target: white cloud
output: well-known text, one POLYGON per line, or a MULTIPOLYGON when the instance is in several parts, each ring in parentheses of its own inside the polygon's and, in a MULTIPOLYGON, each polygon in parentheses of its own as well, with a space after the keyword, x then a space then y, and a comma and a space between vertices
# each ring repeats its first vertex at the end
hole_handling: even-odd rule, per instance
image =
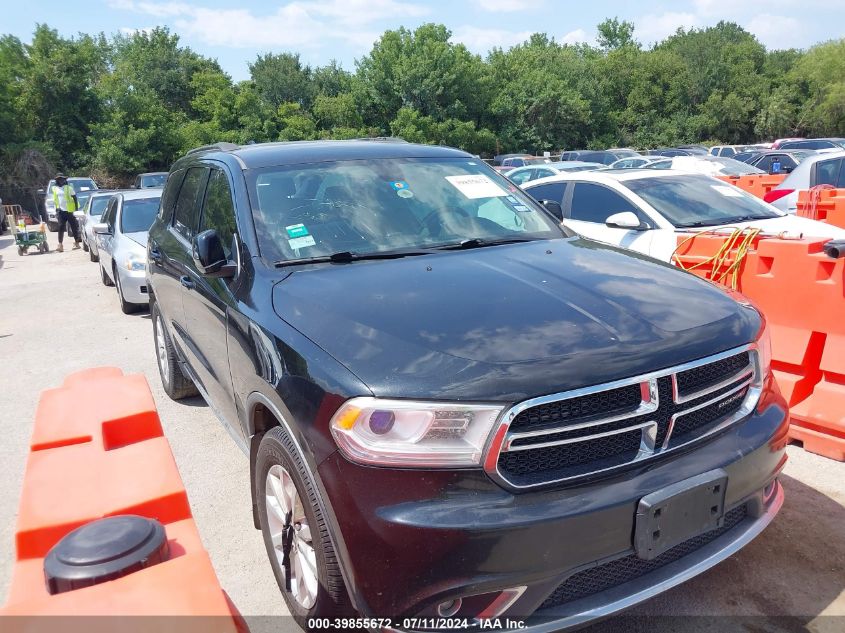
POLYGON ((658 42, 673 34, 680 27, 687 29, 700 26, 702 22, 698 15, 687 12, 666 12, 662 14, 650 14, 635 20, 635 38, 646 45, 658 42))
POLYGON ((544 3, 542 0, 535 0, 529 5, 520 0, 473 0, 473 4, 482 10, 489 12, 498 13, 521 11, 525 11, 531 9, 540 9, 544 3))
POLYGON ((463 43, 471 51, 482 54, 486 53, 495 47, 507 48, 523 42, 532 35, 532 31, 523 31, 519 32, 500 29, 488 29, 471 26, 465 26, 456 30, 453 34, 451 41, 463 43))
POLYGON ((267 13, 257 14, 247 9, 219 9, 176 2, 152 2, 132 0, 110 0, 111 7, 160 18, 175 18, 174 24, 182 33, 208 44, 234 48, 276 47, 295 48, 321 48, 332 40, 339 40, 361 48, 367 47, 379 37, 380 30, 365 27, 392 16, 418 17, 428 14, 428 8, 399 0, 296 0, 282 4, 267 13))
POLYGON ((156 27, 143 27, 139 28, 129 27, 121 27, 119 30, 123 35, 130 36, 140 33, 148 34, 152 32, 156 27))
POLYGON ((781 15, 763 13, 755 16, 747 23, 746 28, 752 33, 768 48, 774 49, 797 48, 805 47, 811 43, 813 38, 809 37, 805 24, 795 18, 781 15))
POLYGON ((584 29, 579 28, 563 35, 559 40, 561 44, 567 44, 571 45, 579 43, 592 43, 595 39, 587 33, 584 29))

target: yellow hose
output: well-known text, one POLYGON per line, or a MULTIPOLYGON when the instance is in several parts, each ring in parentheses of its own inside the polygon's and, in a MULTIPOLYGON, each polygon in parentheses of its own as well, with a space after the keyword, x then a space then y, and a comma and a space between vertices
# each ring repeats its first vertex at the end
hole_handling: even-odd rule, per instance
POLYGON ((757 228, 750 228, 721 227, 717 229, 712 229, 694 233, 679 243, 673 252, 670 260, 683 270, 691 271, 711 265, 707 278, 716 283, 724 283, 725 278, 730 276, 730 288, 738 290, 740 268, 744 259, 755 239, 762 231, 757 228), (687 268, 678 256, 678 251, 685 245, 701 235, 710 234, 723 235, 725 228, 733 229, 716 253, 712 256, 687 268), (726 267, 723 271, 719 272, 722 267, 726 267))

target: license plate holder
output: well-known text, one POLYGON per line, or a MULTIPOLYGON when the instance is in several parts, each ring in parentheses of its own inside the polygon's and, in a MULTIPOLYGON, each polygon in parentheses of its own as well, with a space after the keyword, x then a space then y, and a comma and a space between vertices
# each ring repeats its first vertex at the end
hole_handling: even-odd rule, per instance
POLYGON ((725 492, 728 479, 725 470, 717 469, 677 483, 643 497, 638 504, 635 523, 634 546, 637 557, 646 560, 654 559, 673 547, 689 539, 718 528, 724 524, 724 510, 725 492))

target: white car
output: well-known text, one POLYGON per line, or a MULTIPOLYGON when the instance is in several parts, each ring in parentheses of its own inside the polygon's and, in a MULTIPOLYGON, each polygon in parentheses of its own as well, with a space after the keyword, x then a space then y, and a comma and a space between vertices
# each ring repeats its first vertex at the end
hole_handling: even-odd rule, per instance
POLYGON ((149 229, 160 207, 161 189, 141 189, 113 194, 99 223, 93 226, 99 255, 101 279, 105 286, 116 286, 121 308, 125 314, 131 313, 148 304, 146 280, 146 248, 149 229))
POLYGON ((529 181, 555 175, 559 173, 585 171, 605 168, 606 166, 600 163, 576 161, 561 161, 538 165, 529 165, 513 169, 509 171, 505 172, 505 176, 513 182, 520 185, 529 181))
POLYGON ((764 174, 767 173, 746 163, 729 158, 704 155, 693 155, 689 156, 677 156, 654 162, 644 166, 645 169, 667 169, 718 176, 737 176, 749 174, 764 174))
POLYGON ((665 163, 668 169, 672 159, 663 157, 641 156, 636 157, 628 157, 620 159, 610 164, 608 168, 611 169, 625 169, 642 168, 655 163, 665 163))
POLYGON ((799 192, 820 185, 828 185, 839 188, 845 188, 845 151, 824 152, 807 157, 796 166, 793 170, 779 185, 764 196, 764 200, 785 212, 794 214, 797 210, 799 192))
POLYGON ((678 234, 709 229, 754 227, 769 235, 788 234, 792 236, 845 238, 845 229, 784 213, 743 190, 707 175, 685 173, 672 170, 659 171, 644 170, 614 170, 563 174, 527 183, 522 189, 559 217, 565 226, 586 237, 637 251, 668 262, 676 247, 678 234))

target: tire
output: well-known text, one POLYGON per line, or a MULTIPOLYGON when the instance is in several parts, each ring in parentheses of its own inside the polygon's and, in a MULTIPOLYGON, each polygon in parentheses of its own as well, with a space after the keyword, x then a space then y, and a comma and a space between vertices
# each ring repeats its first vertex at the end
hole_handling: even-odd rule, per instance
POLYGON ((124 314, 132 314, 140 309, 140 305, 125 301, 120 280, 119 273, 115 267, 113 267, 113 275, 116 289, 121 309, 124 314))
POLYGON ((94 254, 93 250, 89 249, 89 257, 91 262, 95 262, 95 263, 99 261, 99 256, 94 254))
POLYGON ((57 232, 58 230, 58 224, 54 222, 47 222, 47 227, 50 232, 57 232))
POLYGON ((43 241, 40 247, 40 251, 45 254, 49 252, 49 247, 48 243, 45 241, 43 241))
POLYGON ((281 592, 291 614, 299 625, 306 631, 317 630, 308 626, 311 619, 341 617, 352 613, 348 595, 329 536, 328 526, 318 504, 313 481, 288 435, 281 427, 273 427, 265 434, 260 443, 256 456, 254 485, 264 542, 271 565, 281 592), (301 562, 301 555, 313 561, 316 579, 313 583, 302 582, 307 576, 309 566, 301 562), (296 493, 290 505, 295 511, 284 512, 285 504, 275 500, 290 496, 278 491, 290 491, 290 485, 296 493), (287 585, 288 570, 292 571, 290 590, 287 585), (310 546, 307 538, 301 537, 306 529, 310 535, 310 546), (268 515, 268 496, 274 499, 268 515), (282 512, 272 511, 273 506, 283 508, 282 512), (286 481, 289 486, 283 486, 281 481, 286 481), (279 485, 270 484, 271 479, 279 485))
POLYGON ((163 325, 163 317, 156 303, 151 302, 151 318, 153 325, 154 342, 158 367, 163 388, 166 394, 173 400, 178 400, 188 397, 198 395, 198 391, 193 381, 184 374, 181 368, 167 330, 163 325))
POLYGON ((82 247, 84 252, 89 252, 89 248, 88 243, 84 240, 82 240, 82 247))
POLYGON ((19 256, 23 256, 25 254, 26 250, 22 246, 18 246, 17 248, 18 254, 19 256))
POLYGON ((105 271, 101 264, 100 269, 102 282, 104 286, 110 287, 114 285, 114 284, 105 271))

